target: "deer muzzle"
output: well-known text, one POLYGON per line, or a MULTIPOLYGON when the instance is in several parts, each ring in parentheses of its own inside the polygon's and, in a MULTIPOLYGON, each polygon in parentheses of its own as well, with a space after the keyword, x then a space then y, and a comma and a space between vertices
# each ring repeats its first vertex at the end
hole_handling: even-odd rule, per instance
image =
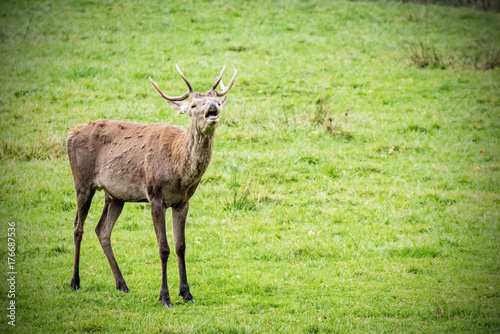
POLYGON ((218 119, 219 110, 218 109, 216 104, 211 102, 207 111, 205 114, 205 118, 208 120, 214 120, 218 119))

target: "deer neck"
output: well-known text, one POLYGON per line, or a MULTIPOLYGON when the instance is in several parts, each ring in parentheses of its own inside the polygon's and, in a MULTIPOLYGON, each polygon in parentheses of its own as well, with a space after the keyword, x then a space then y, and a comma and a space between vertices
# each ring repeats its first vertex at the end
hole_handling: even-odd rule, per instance
POLYGON ((215 134, 215 130, 208 134, 200 133, 196 128, 192 122, 186 134, 185 149, 186 154, 183 172, 183 179, 188 183, 193 182, 199 182, 207 169, 211 161, 213 150, 215 134))

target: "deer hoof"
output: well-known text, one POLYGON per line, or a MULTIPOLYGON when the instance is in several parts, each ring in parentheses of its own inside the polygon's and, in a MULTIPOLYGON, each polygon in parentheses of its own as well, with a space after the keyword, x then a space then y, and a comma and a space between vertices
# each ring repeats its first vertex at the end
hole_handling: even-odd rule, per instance
POLYGON ((188 291, 184 292, 182 292, 178 295, 181 296, 186 302, 195 303, 193 298, 190 292, 188 291))
POLYGON ((171 301, 170 303, 170 298, 162 298, 161 300, 162 306, 169 308, 173 307, 172 306, 171 301))
POLYGON ((116 289, 127 293, 129 292, 129 288, 127 286, 125 282, 121 282, 117 284, 116 289))
POLYGON ((160 294, 159 300, 161 301, 162 305, 162 306, 170 308, 172 306, 169 295, 167 292, 165 295, 160 294))
POLYGON ((73 278, 71 282, 71 288, 74 290, 79 290, 80 288, 80 282, 79 278, 73 278))

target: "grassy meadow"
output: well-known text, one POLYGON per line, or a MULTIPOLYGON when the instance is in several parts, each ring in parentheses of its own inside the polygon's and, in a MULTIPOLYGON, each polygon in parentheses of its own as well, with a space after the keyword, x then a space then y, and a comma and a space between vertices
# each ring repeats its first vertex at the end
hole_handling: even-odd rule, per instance
MULTIPOLYGON (((492 333, 500 331, 500 148, 500 68, 493 68, 500 49, 500 14, 469 9, 389 2, 307 1, 116 1, 22 0, 1 2, 0 11, 0 269, 0 333, 341 333, 392 332, 415 333, 492 333), (70 290, 73 263, 73 223, 77 202, 64 143, 69 130, 81 123, 102 118, 147 123, 164 122, 188 128, 189 116, 176 114, 157 93, 147 78, 151 76, 168 95, 181 95, 187 88, 175 69, 177 63, 198 92, 209 90, 224 63, 228 82, 235 67, 239 73, 220 118, 212 163, 191 202, 186 230, 188 279, 196 304, 187 304, 177 295, 179 287, 175 251, 170 255, 168 271, 173 308, 163 308, 158 300, 161 271, 149 204, 126 204, 111 236, 115 255, 131 292, 117 292, 111 271, 94 231, 104 203, 103 192, 96 193, 85 227, 81 261, 81 291, 70 290), (16 328, 8 325, 7 223, 16 221, 16 328)), ((173 246, 170 215, 167 211, 167 237, 173 246)))

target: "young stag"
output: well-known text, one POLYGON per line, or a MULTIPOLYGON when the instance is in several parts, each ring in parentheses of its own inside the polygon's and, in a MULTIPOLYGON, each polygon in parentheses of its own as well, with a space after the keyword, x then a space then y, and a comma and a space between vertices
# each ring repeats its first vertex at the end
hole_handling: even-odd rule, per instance
POLYGON ((100 120, 82 125, 72 130, 67 139, 67 151, 76 189, 77 201, 77 212, 74 224, 74 242, 75 246, 74 271, 71 286, 75 290, 80 288, 79 265, 80 249, 84 228, 84 223, 90 207, 92 198, 96 190, 103 190, 105 195, 105 205, 95 231, 112 270, 116 283, 116 288, 125 292, 129 291, 115 258, 110 241, 112 229, 126 202, 149 202, 161 260, 162 277, 160 299, 163 306, 172 307, 167 284, 167 260, 171 251, 166 237, 165 220, 166 209, 171 207, 175 250, 178 262, 180 283, 180 294, 186 301, 194 302, 188 286, 185 264, 185 224, 190 200, 210 163, 213 150, 215 130, 219 122, 219 115, 226 100, 225 94, 230 90, 236 78, 237 70, 226 88, 221 81, 224 71, 224 67, 210 90, 205 93, 194 92, 189 81, 177 67, 178 71, 189 89, 185 94, 175 97, 167 96, 150 77, 151 82, 162 97, 168 100, 168 104, 182 114, 186 113, 192 118, 187 131, 179 127, 161 123, 147 125, 121 121, 100 120), (222 91, 215 90, 220 83, 222 91))

